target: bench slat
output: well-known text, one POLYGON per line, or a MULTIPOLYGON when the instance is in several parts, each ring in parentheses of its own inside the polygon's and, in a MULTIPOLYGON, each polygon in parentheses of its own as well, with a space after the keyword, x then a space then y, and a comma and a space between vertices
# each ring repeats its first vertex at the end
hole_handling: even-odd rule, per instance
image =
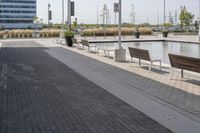
POLYGON ((151 61, 150 56, 148 50, 139 49, 135 48, 131 48, 129 47, 130 56, 133 58, 136 58, 148 61, 151 61))
POLYGON ((176 68, 188 70, 195 72, 199 72, 200 74, 200 59, 198 58, 189 57, 178 55, 173 54, 169 54, 169 55, 171 66, 176 68))
POLYGON ((82 39, 81 41, 82 45, 89 47, 89 42, 86 40, 82 39))
POLYGON ((72 41, 74 44, 78 44, 78 43, 77 39, 73 38, 72 37, 72 41))

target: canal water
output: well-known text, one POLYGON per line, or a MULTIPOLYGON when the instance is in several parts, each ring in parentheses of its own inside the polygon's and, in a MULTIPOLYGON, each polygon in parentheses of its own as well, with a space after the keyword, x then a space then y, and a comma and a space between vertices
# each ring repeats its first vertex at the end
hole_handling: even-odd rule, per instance
MULTIPOLYGON (((170 64, 169 61, 168 53, 170 53, 187 56, 191 57, 200 58, 200 44, 188 43, 169 42, 168 42, 130 42, 126 43, 122 43, 123 48, 126 49, 127 58, 130 58, 129 51, 128 52, 128 47, 132 47, 137 48, 149 50, 150 54, 153 60, 154 59, 161 59, 163 63, 168 64, 170 64)), ((94 44, 98 47, 109 49, 114 49, 118 47, 118 43, 96 43, 98 44, 94 44)))

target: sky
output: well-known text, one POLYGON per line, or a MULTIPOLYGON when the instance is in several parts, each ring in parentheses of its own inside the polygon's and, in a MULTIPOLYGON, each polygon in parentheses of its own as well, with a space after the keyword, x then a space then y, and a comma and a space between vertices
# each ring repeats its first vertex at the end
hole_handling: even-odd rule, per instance
MULTIPOLYGON (((122 21, 128 23, 132 22, 131 21, 131 16, 130 18, 131 8, 132 10, 131 4, 133 4, 135 8, 136 17, 135 18, 136 23, 145 23, 158 24, 163 23, 164 17, 163 8, 164 6, 163 1, 165 0, 122 0, 122 21)), ((78 23, 91 24, 96 24, 97 22, 97 8, 98 6, 99 14, 99 22, 101 25, 102 21, 102 18, 100 17, 103 7, 104 4, 107 4, 107 6, 110 10, 111 19, 111 22, 114 22, 114 20, 113 3, 115 3, 119 1, 117 0, 72 0, 75 1, 75 16, 71 18, 73 19, 78 18, 78 23)), ((49 2, 51 4, 52 16, 52 22, 55 23, 61 23, 62 19, 62 0, 37 0, 37 15, 38 17, 43 19, 46 24, 47 20, 47 6, 49 2)), ((199 15, 199 0, 166 0, 166 20, 168 20, 169 12, 172 12, 172 15, 174 15, 176 10, 180 13, 180 7, 182 6, 186 6, 186 7, 191 13, 195 15, 195 19, 197 19, 199 15)), ((67 17, 67 0, 63 0, 65 1, 65 21, 67 17)))

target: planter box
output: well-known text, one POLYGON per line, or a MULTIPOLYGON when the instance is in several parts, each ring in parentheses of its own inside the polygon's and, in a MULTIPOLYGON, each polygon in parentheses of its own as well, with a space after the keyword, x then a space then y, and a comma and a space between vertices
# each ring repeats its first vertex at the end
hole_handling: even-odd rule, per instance
POLYGON ((135 32, 134 34, 135 38, 139 38, 141 34, 140 32, 135 32))
POLYGON ((65 42, 68 47, 72 47, 73 45, 72 37, 65 37, 65 42))
POLYGON ((162 31, 163 37, 167 38, 168 37, 168 33, 170 32, 163 32, 162 31))

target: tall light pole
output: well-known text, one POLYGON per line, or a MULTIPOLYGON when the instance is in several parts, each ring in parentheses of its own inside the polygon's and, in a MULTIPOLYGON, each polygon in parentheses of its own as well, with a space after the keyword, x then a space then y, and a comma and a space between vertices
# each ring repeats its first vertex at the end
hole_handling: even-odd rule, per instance
POLYGON ((122 49, 121 42, 121 25, 122 15, 121 10, 122 12, 122 5, 121 0, 119 0, 119 18, 118 31, 119 47, 119 49, 122 49))
POLYGON ((159 22, 160 24, 159 19, 159 9, 157 12, 157 25, 159 28, 159 22))
POLYGON ((118 6, 119 10, 118 8, 119 12, 119 17, 118 32, 118 49, 115 49, 114 56, 115 54, 114 60, 117 62, 122 62, 126 61, 126 50, 122 48, 121 41, 122 43, 121 38, 121 27, 122 13, 122 4, 121 0, 119 0, 119 6, 118 4, 119 8, 118 6))
POLYGON ((199 21, 200 19, 200 0, 199 1, 199 21))
POLYGON ((199 29, 197 41, 200 42, 200 0, 199 1, 199 19, 198 17, 199 25, 199 29))
POLYGON ((61 38, 64 38, 64 0, 62 0, 62 25, 61 38))
POLYGON ((71 30, 71 0, 68 0, 68 20, 67 21, 68 25, 68 29, 71 30))
POLYGON ((164 0, 164 16, 163 14, 164 18, 164 25, 166 22, 166 12, 165 14, 166 10, 166 1, 164 0))
POLYGON ((49 22, 50 16, 49 18, 50 13, 49 12, 50 4, 48 2, 48 24, 49 26, 49 22))
POLYGON ((99 6, 97 4, 97 26, 99 23, 99 6))

